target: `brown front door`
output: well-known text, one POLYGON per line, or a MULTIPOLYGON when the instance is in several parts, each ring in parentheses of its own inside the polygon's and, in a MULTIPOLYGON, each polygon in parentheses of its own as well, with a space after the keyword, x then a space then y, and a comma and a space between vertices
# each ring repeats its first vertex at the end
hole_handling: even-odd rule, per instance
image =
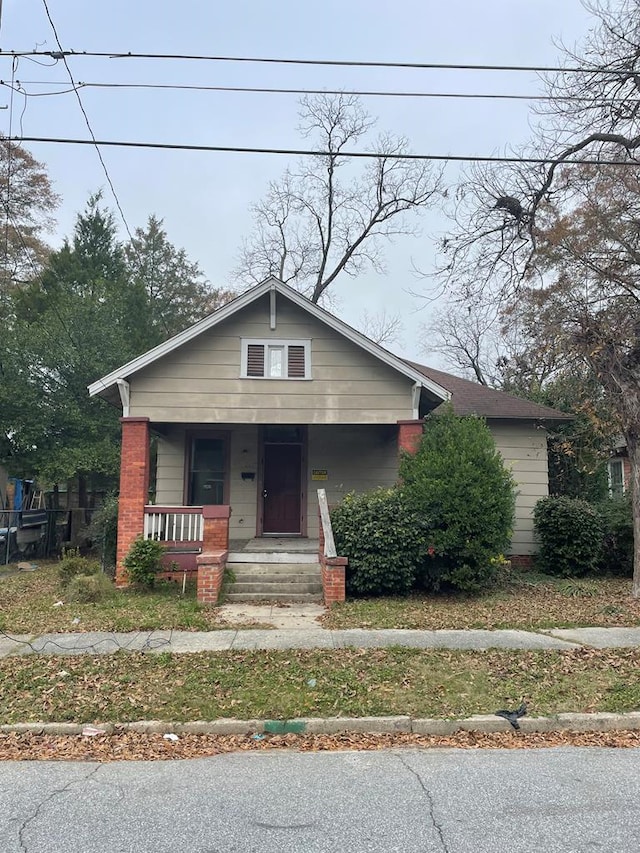
POLYGON ((264 443, 263 507, 263 533, 276 534, 301 534, 301 492, 302 444, 274 444, 264 443))

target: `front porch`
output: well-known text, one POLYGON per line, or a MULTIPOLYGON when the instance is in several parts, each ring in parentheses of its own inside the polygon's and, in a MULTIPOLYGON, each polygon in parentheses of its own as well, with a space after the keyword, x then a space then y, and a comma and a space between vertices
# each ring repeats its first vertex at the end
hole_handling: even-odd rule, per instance
POLYGON ((122 459, 116 583, 127 583, 122 561, 137 535, 162 541, 166 548, 165 566, 168 572, 198 574, 199 588, 204 564, 213 571, 218 592, 225 566, 242 575, 237 593, 280 596, 287 591, 277 584, 299 584, 299 589, 288 588, 290 595, 317 597, 321 578, 318 545, 321 538, 317 498, 318 485, 326 490, 328 503, 337 504, 348 491, 360 491, 396 482, 399 447, 410 450, 423 430, 421 420, 391 424, 261 426, 256 424, 229 424, 208 428, 187 424, 151 424, 147 418, 123 418, 122 459), (150 464, 150 443, 152 431, 156 445, 155 503, 149 502, 150 464))
MULTIPOLYGON (((230 539, 223 569, 229 569, 232 579, 225 596, 228 602, 276 602, 281 601, 305 603, 321 602, 323 598, 322 576, 319 553, 320 540, 297 537, 264 537, 249 539, 230 539)), ((180 582, 190 577, 196 579, 205 553, 205 527, 215 523, 211 515, 219 516, 219 507, 161 507, 146 505, 144 515, 144 537, 162 541, 166 548, 163 578, 180 582)))

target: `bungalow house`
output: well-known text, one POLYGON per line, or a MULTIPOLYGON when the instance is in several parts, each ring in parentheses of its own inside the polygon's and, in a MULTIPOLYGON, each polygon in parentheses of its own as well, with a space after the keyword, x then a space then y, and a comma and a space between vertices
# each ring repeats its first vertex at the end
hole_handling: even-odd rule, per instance
POLYGON ((122 451, 117 580, 123 580, 122 559, 137 534, 164 540, 177 552, 201 551, 237 549, 302 551, 319 538, 317 487, 324 487, 330 504, 339 502, 344 494, 395 483, 399 448, 411 449, 422 431, 422 418, 449 399, 457 413, 485 416, 499 449, 519 485, 511 559, 526 562, 534 551, 532 507, 548 490, 545 422, 565 417, 557 412, 395 356, 277 279, 271 277, 184 331, 91 384, 88 392, 122 408, 122 451), (155 436, 156 465, 154 501, 149 503, 150 435, 155 436))

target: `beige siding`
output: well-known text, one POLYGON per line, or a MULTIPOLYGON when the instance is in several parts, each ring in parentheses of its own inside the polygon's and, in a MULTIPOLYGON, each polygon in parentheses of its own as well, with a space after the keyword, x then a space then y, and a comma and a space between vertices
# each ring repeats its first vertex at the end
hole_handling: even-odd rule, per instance
MULTIPOLYGON (((232 510, 230 534, 232 538, 250 538, 255 536, 258 474, 258 427, 253 425, 216 425, 216 433, 220 431, 227 433, 229 442, 229 483, 230 503, 232 510), (241 476, 242 471, 255 473, 255 480, 243 480, 241 476)), ((157 456, 156 505, 183 505, 184 495, 184 482, 186 447, 186 429, 182 427, 171 428, 165 436, 158 439, 157 456)))
POLYGON ((277 328, 269 330, 269 300, 266 296, 132 377, 130 415, 150 417, 151 421, 170 423, 230 424, 245 423, 258 424, 299 423, 306 424, 391 423, 412 417, 411 400, 412 382, 279 295, 277 302, 277 328), (311 339, 311 380, 241 379, 241 337, 268 339, 311 339))
POLYGON ((157 443, 156 491, 155 500, 156 505, 183 505, 183 498, 185 467, 185 430, 181 427, 175 427, 167 435, 158 438, 157 443))
POLYGON ((232 508, 230 523, 230 535, 232 539, 252 538, 256 535, 257 513, 257 491, 259 480, 259 456, 258 427, 254 425, 242 425, 238 427, 230 427, 230 504, 232 508), (242 472, 255 472, 255 480, 243 480, 241 476, 242 472))
MULTIPOLYGON (((304 473, 306 500, 305 513, 307 517, 309 538, 318 538, 317 507, 317 487, 326 488, 330 504, 338 503, 348 491, 364 491, 382 485, 392 485, 397 479, 397 447, 394 429, 387 427, 365 426, 322 426, 308 428, 307 469, 304 473), (327 469, 327 481, 318 481, 312 479, 312 469, 327 469)), ((221 425, 215 429, 228 429, 230 440, 230 504, 232 508, 230 535, 232 539, 250 538, 256 536, 259 476, 259 428, 254 425, 221 425), (242 471, 255 473, 255 480, 242 480, 242 471)), ((185 429, 174 429, 158 441, 156 501, 157 505, 182 505, 185 449, 185 429)))
POLYGON ((498 449, 516 482, 516 508, 511 553, 521 555, 529 555, 537 550, 533 526, 533 510, 537 501, 548 494, 548 469, 546 431, 531 424, 519 423, 506 424, 490 423, 489 425, 498 449))
POLYGON ((351 491, 362 492, 381 486, 392 486, 397 480, 397 441, 395 431, 385 427, 314 426, 309 428, 308 476, 309 510, 309 536, 314 538, 318 536, 317 488, 326 488, 329 504, 334 505, 340 502, 344 495, 351 491), (313 469, 327 470, 327 481, 312 480, 313 469))

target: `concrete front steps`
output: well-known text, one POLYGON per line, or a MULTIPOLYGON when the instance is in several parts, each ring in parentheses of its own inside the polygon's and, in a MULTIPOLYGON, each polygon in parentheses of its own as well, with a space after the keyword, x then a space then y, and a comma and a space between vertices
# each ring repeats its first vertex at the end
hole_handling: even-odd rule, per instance
POLYGON ((282 601, 287 602, 318 602, 322 600, 322 585, 321 572, 316 553, 290 552, 256 552, 230 552, 227 563, 227 568, 232 571, 235 578, 225 596, 225 601, 232 602, 282 601))

